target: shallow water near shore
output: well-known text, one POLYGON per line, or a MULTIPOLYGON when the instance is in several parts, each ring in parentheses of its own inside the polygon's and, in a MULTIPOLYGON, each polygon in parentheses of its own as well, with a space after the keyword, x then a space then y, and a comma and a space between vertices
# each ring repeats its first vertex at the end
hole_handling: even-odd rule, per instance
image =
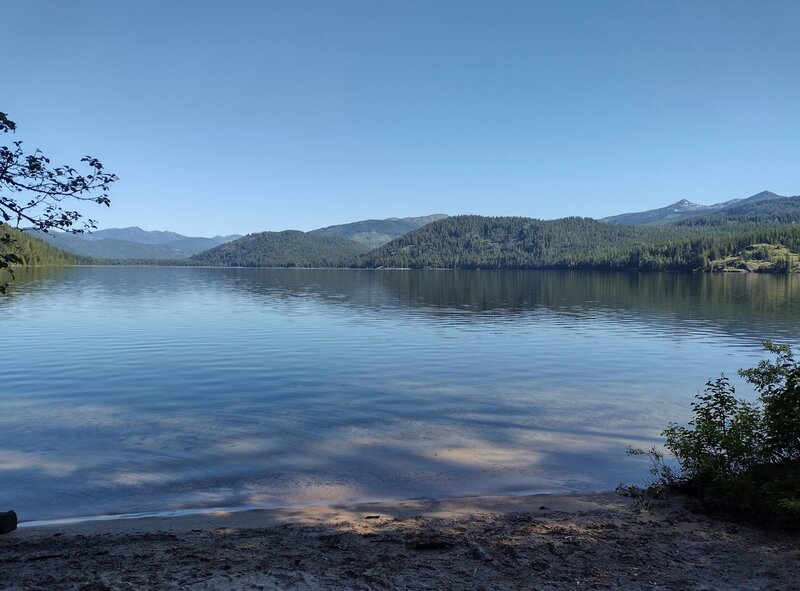
POLYGON ((0 385, 0 503, 16 510, 24 521, 96 515, 164 512, 218 508, 251 508, 398 499, 604 490, 646 478, 647 464, 625 455, 626 445, 651 446, 669 420, 687 421, 693 395, 723 371, 746 398, 753 394, 735 372, 761 359, 760 341, 767 338, 796 345, 800 329, 800 278, 787 276, 638 274, 562 272, 265 270, 146 267, 80 267, 23 271, 0 303, 4 346, 0 385))

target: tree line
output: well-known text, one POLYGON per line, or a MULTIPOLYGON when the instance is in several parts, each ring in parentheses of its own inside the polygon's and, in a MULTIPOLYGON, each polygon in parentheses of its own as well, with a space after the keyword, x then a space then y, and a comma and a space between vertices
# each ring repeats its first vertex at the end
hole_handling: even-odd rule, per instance
MULTIPOLYGON (((396 239, 382 247, 366 252, 364 245, 342 238, 318 236, 295 231, 257 233, 217 247, 182 261, 105 261, 72 256, 19 231, 13 235, 25 238, 16 245, 21 264, 151 264, 256 267, 308 267, 494 269, 571 269, 665 271, 713 270, 726 257, 741 255, 749 259, 757 258, 762 250, 751 245, 768 244, 780 245, 795 253, 800 252, 800 225, 729 220, 724 224, 717 223, 717 218, 697 218, 688 223, 642 226, 611 225, 588 218, 568 218, 547 221, 518 217, 455 216, 437 221, 396 239)), ((775 262, 773 270, 794 271, 796 267, 788 260, 775 262)))
POLYGON ((16 264, 22 266, 72 265, 78 264, 82 259, 55 247, 25 232, 7 226, 1 229, 3 234, 7 234, 11 242, 5 245, 0 244, 0 252, 4 254, 13 252, 17 260, 16 264))
POLYGON ((800 248, 800 224, 765 224, 746 221, 732 221, 724 225, 698 222, 693 224, 668 224, 657 226, 635 226, 611 225, 587 218, 567 218, 545 221, 519 217, 456 216, 437 221, 359 257, 356 266, 374 268, 553 269, 584 269, 674 271, 710 270, 712 261, 737 253, 753 243, 781 244, 796 253, 800 248))

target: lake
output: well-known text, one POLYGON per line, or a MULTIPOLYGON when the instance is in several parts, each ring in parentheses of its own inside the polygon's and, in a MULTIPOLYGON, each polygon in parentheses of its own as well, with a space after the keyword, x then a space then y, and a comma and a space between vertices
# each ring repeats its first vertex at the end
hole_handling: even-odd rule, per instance
POLYGON ((754 395, 735 372, 760 360, 762 339, 798 344, 800 332, 800 276, 621 274, 588 272, 271 270, 150 267, 79 267, 21 271, 8 296, 0 296, 3 342, 0 381, 0 510, 15 508, 23 521, 119 514, 137 514, 415 498, 609 490, 621 482, 643 482, 648 464, 625 454, 626 447, 654 445, 667 422, 687 420, 693 395, 722 372, 732 378, 742 398, 754 395))

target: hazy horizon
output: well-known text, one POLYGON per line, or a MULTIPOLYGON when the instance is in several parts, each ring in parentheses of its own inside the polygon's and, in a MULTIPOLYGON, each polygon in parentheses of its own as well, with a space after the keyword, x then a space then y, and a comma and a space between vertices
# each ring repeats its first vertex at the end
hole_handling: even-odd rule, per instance
MULTIPOLYGON (((436 215, 456 216, 469 215, 481 215, 467 212, 452 213, 434 212, 400 217, 396 216, 391 216, 384 218, 359 218, 351 220, 348 222, 341 222, 334 224, 326 224, 315 228, 301 229, 296 227, 278 228, 267 230, 255 230, 246 234, 268 231, 280 232, 296 230, 306 232, 325 228, 333 226, 346 225, 353 223, 367 221, 382 221, 396 219, 404 219, 420 217, 428 217, 436 215)), ((115 226, 105 226, 98 224, 97 229, 92 232, 96 232, 108 229, 117 229, 138 228, 145 231, 162 231, 173 232, 182 234, 169 228, 155 228, 143 227, 135 225, 115 226)), ((745 199, 764 192, 774 192, 767 189, 753 194, 724 200, 725 201, 745 199)), ((235 234, 245 235, 245 233, 236 231, 228 233, 217 233, 210 237, 237 235, 235 234)), ((668 203, 653 208, 656 209, 676 204, 679 200, 668 203)), ((717 203, 695 203, 695 205, 703 205, 705 206, 714 205, 717 203)), ((610 216, 627 213, 637 213, 635 212, 618 212, 610 216)), ((778 195, 781 197, 793 197, 797 195, 778 195)), ((591 217, 577 214, 577 217, 591 217)), ((548 219, 559 219, 557 218, 545 218, 548 219)))

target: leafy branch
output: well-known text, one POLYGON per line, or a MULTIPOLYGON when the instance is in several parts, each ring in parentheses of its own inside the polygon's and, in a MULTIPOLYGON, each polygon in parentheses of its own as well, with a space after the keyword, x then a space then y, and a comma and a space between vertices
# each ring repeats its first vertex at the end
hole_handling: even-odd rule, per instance
MULTIPOLYGON (((0 272, 7 272, 13 280, 13 266, 22 263, 14 251, 15 239, 9 231, 10 227, 46 232, 58 230, 74 233, 80 233, 96 228, 96 221, 92 219, 83 220, 80 211, 61 205, 66 201, 90 202, 110 206, 108 192, 112 183, 119 179, 116 175, 105 171, 103 164, 93 156, 84 156, 80 161, 83 172, 69 165, 52 166, 51 160, 38 149, 26 154, 21 141, 14 141, 9 145, 0 146, 0 272)), ((15 133, 17 125, 4 113, 0 111, 0 133, 15 133)), ((0 293, 4 293, 8 284, 1 283, 0 293)))

